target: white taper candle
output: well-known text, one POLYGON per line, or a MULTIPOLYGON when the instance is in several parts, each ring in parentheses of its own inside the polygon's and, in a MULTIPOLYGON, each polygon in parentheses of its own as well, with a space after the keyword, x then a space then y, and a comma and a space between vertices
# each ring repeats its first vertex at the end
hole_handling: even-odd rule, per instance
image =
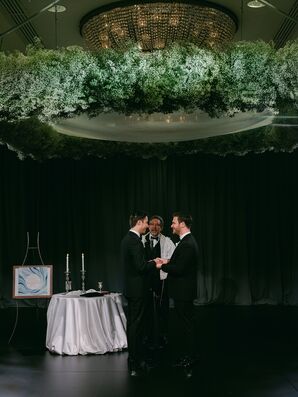
POLYGON ((84 253, 82 253, 82 271, 85 271, 84 260, 84 253))
POLYGON ((69 255, 67 252, 66 259, 66 271, 68 274, 69 270, 69 255))

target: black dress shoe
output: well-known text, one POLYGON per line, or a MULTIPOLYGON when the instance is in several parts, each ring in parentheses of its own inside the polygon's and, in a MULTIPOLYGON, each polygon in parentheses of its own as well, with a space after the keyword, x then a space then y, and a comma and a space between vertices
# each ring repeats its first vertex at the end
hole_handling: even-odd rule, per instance
POLYGON ((129 372, 131 377, 136 377, 140 376, 140 367, 135 360, 130 360, 132 359, 128 358, 128 366, 129 372))
POLYGON ((133 364, 135 363, 129 363, 129 368, 130 376, 133 377, 140 377, 142 372, 140 366, 138 365, 133 364))
POLYGON ((193 375, 193 371, 191 366, 185 366, 184 369, 185 378, 187 379, 191 379, 193 375))
POLYGON ((130 372, 130 376, 133 377, 139 377, 140 376, 140 372, 139 371, 135 369, 131 369, 130 372))

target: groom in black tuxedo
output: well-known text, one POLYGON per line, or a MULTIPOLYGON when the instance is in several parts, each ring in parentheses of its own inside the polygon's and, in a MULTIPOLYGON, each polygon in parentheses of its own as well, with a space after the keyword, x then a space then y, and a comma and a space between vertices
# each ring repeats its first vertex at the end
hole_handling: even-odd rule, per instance
POLYGON ((169 297, 173 298, 174 302, 174 311, 176 315, 176 321, 180 326, 182 335, 179 335, 179 339, 183 338, 183 355, 175 365, 185 369, 185 373, 187 377, 192 377, 192 365, 194 361, 195 349, 195 335, 194 312, 193 301, 197 295, 197 278, 198 256, 198 246, 194 237, 191 233, 192 218, 189 214, 174 213, 171 227, 174 234, 178 235, 180 239, 170 260, 162 259, 158 261, 157 267, 168 273, 168 289, 169 297))
POLYGON ((128 233, 123 239, 121 243, 121 258, 122 268, 124 272, 124 295, 127 299, 128 304, 127 319, 127 330, 128 348, 129 354, 128 363, 131 376, 139 376, 141 365, 144 358, 142 342, 143 342, 144 326, 149 297, 148 278, 149 273, 155 269, 156 265, 155 260, 146 261, 144 247, 141 240, 141 236, 147 231, 148 225, 148 218, 146 214, 142 212, 136 212, 129 217, 130 229, 128 233))

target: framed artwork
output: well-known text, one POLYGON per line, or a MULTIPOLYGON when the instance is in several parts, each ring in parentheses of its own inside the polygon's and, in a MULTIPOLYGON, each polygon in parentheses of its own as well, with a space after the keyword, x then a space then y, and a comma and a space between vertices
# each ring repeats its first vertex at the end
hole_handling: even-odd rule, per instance
POLYGON ((48 298, 52 296, 52 286, 53 282, 52 271, 52 265, 27 265, 25 266, 13 266, 13 298, 17 299, 40 298, 48 298))

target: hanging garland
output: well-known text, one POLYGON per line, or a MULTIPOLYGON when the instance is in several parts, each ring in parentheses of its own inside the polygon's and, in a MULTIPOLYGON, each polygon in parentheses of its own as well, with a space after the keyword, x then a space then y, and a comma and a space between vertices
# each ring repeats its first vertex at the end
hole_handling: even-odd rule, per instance
POLYGON ((25 55, 19 52, 10 54, 0 53, 0 119, 11 121, 35 116, 44 121, 48 121, 58 116, 68 116, 82 112, 97 113, 112 110, 126 113, 135 112, 169 112, 180 109, 191 110, 199 108, 206 111, 212 116, 219 116, 227 113, 232 114, 240 110, 262 110, 266 108, 278 109, 281 103, 289 103, 297 107, 298 85, 298 40, 276 51, 270 44, 262 42, 245 42, 235 43, 222 52, 198 48, 194 45, 176 46, 164 50, 151 53, 143 53, 134 48, 124 52, 117 52, 113 50, 104 50, 94 53, 75 47, 57 50, 52 50, 29 47, 25 55))
MULTIPOLYGON (((183 109, 188 112, 197 109, 205 111, 212 117, 231 115, 240 111, 262 111, 266 109, 277 111, 282 108, 297 109, 298 85, 298 41, 295 41, 276 51, 270 44, 262 42, 245 42, 235 43, 223 51, 202 49, 190 44, 183 46, 176 45, 168 49, 151 53, 143 53, 133 47, 124 53, 106 49, 94 54, 77 47, 55 50, 50 50, 29 46, 25 55, 19 52, 8 54, 0 52, 0 140, 17 149, 19 153, 36 158, 71 157, 79 158, 86 154, 104 157, 120 153, 135 154, 140 151, 147 156, 155 155, 165 157, 173 153, 206 151, 221 154, 237 151, 242 153, 250 150, 259 133, 263 137, 257 151, 279 146, 276 141, 276 129, 268 128, 252 132, 181 143, 157 144, 135 144, 88 140, 63 136, 56 132, 45 123, 56 119, 86 112, 90 117, 111 110, 124 113, 135 113, 170 112, 183 109), (239 143, 239 139, 245 143, 245 147, 239 143), (236 151, 230 145, 239 146, 236 151)), ((288 130, 285 147, 296 148, 296 140, 288 130)))

